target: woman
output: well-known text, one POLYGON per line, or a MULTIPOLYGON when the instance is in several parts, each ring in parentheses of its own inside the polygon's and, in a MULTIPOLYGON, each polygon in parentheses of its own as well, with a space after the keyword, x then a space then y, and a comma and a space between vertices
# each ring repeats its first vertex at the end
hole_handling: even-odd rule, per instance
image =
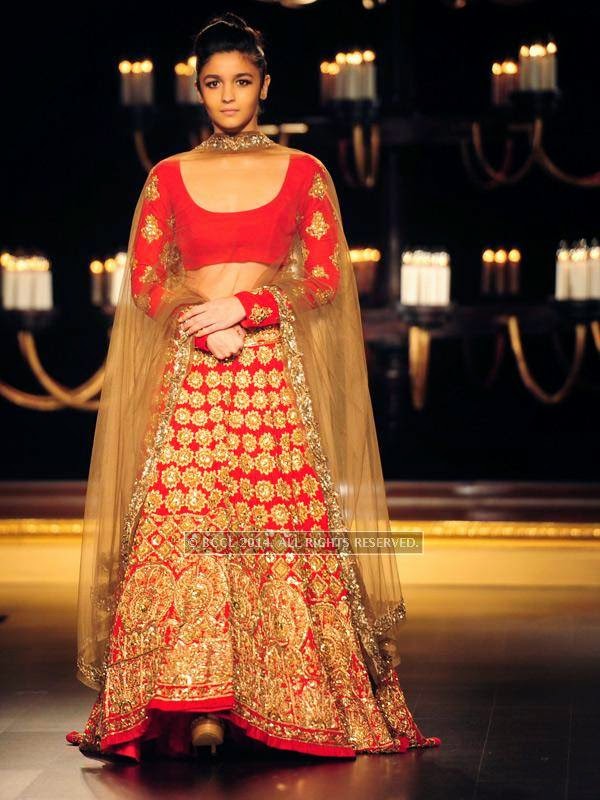
POLYGON ((322 756, 353 757, 358 753, 385 753, 440 744, 439 738, 422 736, 409 711, 395 672, 398 629, 405 612, 393 550, 374 547, 359 549, 357 534, 389 533, 390 528, 370 400, 355 280, 333 181, 321 161, 300 150, 277 145, 258 130, 257 115, 270 83, 260 35, 233 14, 212 20, 196 37, 197 89, 215 132, 195 149, 166 158, 152 168, 135 208, 128 250, 128 267, 113 326, 87 489, 80 584, 78 678, 100 692, 84 731, 66 737, 85 753, 124 755, 139 760, 151 752, 183 757, 201 745, 217 746, 226 738, 322 756))

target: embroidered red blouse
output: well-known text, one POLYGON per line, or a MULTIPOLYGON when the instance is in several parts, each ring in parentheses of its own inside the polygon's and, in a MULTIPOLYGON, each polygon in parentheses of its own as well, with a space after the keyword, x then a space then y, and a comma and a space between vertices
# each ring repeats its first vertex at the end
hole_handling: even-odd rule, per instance
MULTIPOLYGON (((213 212, 200 207, 190 196, 183 181, 178 159, 164 159, 153 167, 144 186, 142 206, 133 246, 132 291, 134 302, 150 316, 155 316, 161 301, 172 255, 178 251, 185 269, 198 269, 210 264, 251 261, 270 265, 284 262, 295 232, 299 234, 306 259, 304 263, 305 277, 302 283, 308 303, 314 307, 330 300, 337 289, 339 274, 335 256, 337 232, 332 205, 327 193, 321 190, 325 180, 322 163, 310 154, 291 158, 280 191, 271 201, 256 208, 232 212, 213 212)), ((235 292, 247 312, 240 324, 247 328, 269 325, 280 321, 276 299, 265 285, 251 291, 235 292)), ((195 346, 208 350, 205 336, 195 336, 195 346)))

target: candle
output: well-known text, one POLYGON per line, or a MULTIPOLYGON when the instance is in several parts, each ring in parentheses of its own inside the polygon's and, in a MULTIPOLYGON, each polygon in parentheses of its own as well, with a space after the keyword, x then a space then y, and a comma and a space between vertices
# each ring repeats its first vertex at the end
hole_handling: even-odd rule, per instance
POLYGON ((546 50, 544 46, 539 44, 532 44, 529 51, 531 60, 530 69, 530 84, 529 88, 535 91, 540 91, 544 89, 543 80, 543 60, 546 55, 546 50))
POLYGON ((491 294, 492 288, 492 281, 494 269, 494 263, 495 255, 494 251, 490 249, 485 249, 482 255, 481 293, 485 295, 491 294))
POLYGON ((519 293, 520 285, 520 272, 521 254, 518 249, 513 248, 508 253, 508 290, 509 294, 516 295, 519 293))
POLYGON ((501 102, 506 103, 512 93, 518 89, 519 75, 519 69, 517 63, 511 60, 507 60, 502 63, 503 98, 501 102))
POLYGON ((492 66, 492 104, 496 106, 501 105, 502 101, 502 65, 496 61, 492 66))
POLYGON ((566 243, 562 240, 556 253, 555 272, 555 300, 567 300, 569 297, 569 286, 570 282, 569 275, 569 251, 566 243))
POLYGON ((104 268, 103 263, 99 260, 95 260, 90 263, 89 267, 91 279, 91 301, 94 306, 102 306, 104 303, 104 279, 103 281, 104 268))
POLYGON ((506 272, 505 267, 507 259, 507 252, 503 249, 497 250, 494 255, 495 271, 495 286, 497 294, 504 294, 506 291, 506 272))
POLYGON ((53 307, 52 284, 49 260, 42 256, 37 255, 29 256, 15 256, 5 251, 0 258, 2 270, 2 307, 6 309, 14 309, 27 311, 34 310, 47 310, 53 307))
POLYGON ((53 305, 52 282, 50 270, 43 270, 36 273, 36 278, 34 292, 34 308, 38 310, 48 310, 52 309, 53 305))
POLYGON ((401 303, 405 305, 417 305, 419 301, 419 271, 417 266, 414 262, 414 254, 409 251, 402 254, 401 281, 401 303))
POLYGON ((520 75, 519 86, 520 90, 525 91, 531 89, 531 64, 530 51, 528 46, 524 45, 520 47, 519 54, 519 77, 520 75))
POLYGON ((374 248, 364 248, 360 249, 350 249, 351 260, 354 268, 358 292, 361 296, 369 294, 373 287, 375 276, 376 265, 381 260, 381 255, 380 251, 374 248))
POLYGON ((401 304, 408 305, 444 306, 449 304, 450 296, 450 276, 449 255, 444 251, 432 252, 421 250, 405 251, 402 256, 401 279, 401 304))
POLYGON ((585 240, 581 240, 578 244, 570 250, 570 259, 571 263, 570 272, 570 298, 577 300, 585 300, 589 298, 590 288, 589 279, 588 251, 585 240))
POLYGON ((588 253, 588 265, 590 290, 589 294, 591 299, 600 299, 600 248, 597 239, 593 239, 588 253))
POLYGON ((360 100, 363 96, 362 68, 363 64, 362 54, 357 50, 346 55, 346 75, 345 92, 344 97, 351 100, 360 100))
POLYGON ((546 56, 544 60, 544 88, 553 91, 557 91, 557 44, 553 41, 549 41, 546 46, 546 56))
POLYGON ((377 97, 376 76, 375 53, 371 50, 367 50, 363 52, 363 96, 370 100, 375 101, 377 97))
POLYGON ((119 71, 121 75, 121 101, 124 106, 138 106, 151 105, 153 102, 154 87, 153 82, 153 65, 151 61, 147 59, 142 62, 131 62, 126 60, 119 63, 119 71))
POLYGON ((346 55, 340 52, 336 54, 335 61, 338 67, 339 71, 335 78, 334 89, 334 100, 343 100, 346 96, 346 82, 347 78, 346 55))

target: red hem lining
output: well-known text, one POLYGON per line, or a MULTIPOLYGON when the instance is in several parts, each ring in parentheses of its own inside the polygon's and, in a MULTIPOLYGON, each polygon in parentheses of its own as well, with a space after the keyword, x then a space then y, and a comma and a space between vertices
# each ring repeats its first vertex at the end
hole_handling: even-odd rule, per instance
MULTIPOLYGON (((271 747, 324 757, 356 757, 356 750, 351 747, 313 744, 292 739, 286 739, 267 733, 235 712, 231 711, 234 703, 234 695, 202 701, 181 701, 151 700, 147 708, 169 713, 186 712, 223 712, 218 715, 233 723, 249 737, 271 747)), ((102 737, 100 750, 140 760, 140 746, 152 722, 151 718, 147 718, 128 730, 102 737)))

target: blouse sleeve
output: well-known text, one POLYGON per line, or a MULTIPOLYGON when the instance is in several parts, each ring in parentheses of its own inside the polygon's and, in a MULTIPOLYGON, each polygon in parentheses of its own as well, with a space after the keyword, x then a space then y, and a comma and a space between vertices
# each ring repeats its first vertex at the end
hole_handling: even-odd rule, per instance
MULTIPOLYGON (((339 279, 339 270, 337 264, 337 250, 338 244, 337 225, 331 200, 327 192, 327 183, 324 165, 317 159, 311 159, 311 166, 307 179, 302 185, 297 220, 298 231, 304 256, 304 275, 293 292, 303 294, 310 306, 314 308, 331 301, 337 290, 339 279)), ((270 325, 279 322, 278 306, 274 296, 265 285, 254 290, 237 292, 234 296, 239 298, 246 312, 246 317, 239 323, 245 328, 270 325)))
POLYGON ((174 246, 174 218, 163 173, 156 164, 150 172, 142 190, 142 202, 137 229, 134 236, 131 283, 133 302, 150 317, 155 317, 158 311, 165 292, 165 281, 167 277, 169 261, 172 257, 174 246))

